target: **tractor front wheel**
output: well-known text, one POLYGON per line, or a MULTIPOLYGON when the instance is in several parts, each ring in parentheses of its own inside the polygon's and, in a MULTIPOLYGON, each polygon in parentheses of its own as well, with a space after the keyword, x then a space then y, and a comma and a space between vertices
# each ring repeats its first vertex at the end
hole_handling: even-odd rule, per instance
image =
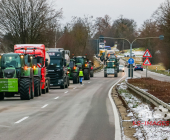
POLYGON ((20 80, 20 96, 21 100, 30 100, 31 98, 31 84, 30 79, 28 79, 24 78, 20 80))
POLYGON ((34 90, 35 94, 34 92, 35 97, 38 97, 40 94, 40 88, 39 90, 40 86, 40 82, 39 78, 34 78, 34 90))

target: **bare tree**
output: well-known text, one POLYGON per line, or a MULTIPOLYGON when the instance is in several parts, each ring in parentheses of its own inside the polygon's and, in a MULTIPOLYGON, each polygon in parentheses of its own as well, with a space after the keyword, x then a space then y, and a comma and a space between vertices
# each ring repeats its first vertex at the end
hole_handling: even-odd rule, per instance
POLYGON ((46 0, 1 0, 0 3, 0 32, 1 34, 10 36, 10 41, 11 39, 13 43, 46 43, 47 36, 49 32, 57 26, 57 19, 61 18, 62 16, 62 10, 55 11, 52 7, 49 6, 46 0))
POLYGON ((161 50, 162 60, 162 61, 167 69, 169 69, 170 67, 170 56, 169 54, 170 50, 170 46, 169 48, 170 44, 170 0, 166 0, 165 2, 161 4, 155 12, 154 11, 153 17, 155 20, 156 21, 159 33, 164 35, 164 39, 159 45, 159 49, 161 50))

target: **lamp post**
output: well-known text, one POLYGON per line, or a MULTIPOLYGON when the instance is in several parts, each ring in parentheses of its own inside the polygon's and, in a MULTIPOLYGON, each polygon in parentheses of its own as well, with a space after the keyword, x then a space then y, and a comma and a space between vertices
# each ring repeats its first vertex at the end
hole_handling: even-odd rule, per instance
MULTIPOLYGON (((161 40, 165 39, 164 38, 164 37, 165 36, 161 35, 158 37, 149 37, 141 38, 137 38, 131 42, 127 39, 125 38, 119 38, 105 37, 99 37, 99 40, 101 38, 105 38, 117 40, 126 40, 130 45, 130 58, 132 58, 132 47, 133 43, 137 40, 149 39, 153 39, 158 38, 161 40)), ((132 74, 133 68, 133 64, 130 64, 130 71, 129 75, 132 79, 133 77, 133 72, 132 74)))

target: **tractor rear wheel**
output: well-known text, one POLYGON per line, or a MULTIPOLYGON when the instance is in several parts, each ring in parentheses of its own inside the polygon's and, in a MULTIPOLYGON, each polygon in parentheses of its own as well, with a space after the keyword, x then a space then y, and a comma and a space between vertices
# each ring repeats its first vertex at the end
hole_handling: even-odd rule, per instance
POLYGON ((20 96, 21 100, 30 100, 31 98, 31 84, 30 79, 28 79, 24 78, 20 80, 20 96))
POLYGON ((42 89, 42 94, 46 94, 46 86, 45 89, 42 89))
POLYGON ((93 71, 90 71, 90 77, 93 77, 93 71))
POLYGON ((78 73, 73 73, 73 84, 79 83, 78 82, 78 73))
POLYGON ((47 85, 46 92, 47 94, 49 91, 49 81, 48 79, 46 85, 47 83, 46 87, 47 85))
POLYGON ((114 75, 114 77, 118 77, 118 73, 116 72, 114 75))
POLYGON ((40 86, 40 82, 39 78, 34 78, 34 93, 35 97, 38 97, 40 94, 40 88, 39 90, 40 86))
POLYGON ((60 86, 61 89, 65 89, 65 84, 61 85, 63 86, 60 86))
POLYGON ((34 97, 34 82, 32 78, 31 87, 31 99, 35 98, 34 97))
POLYGON ((89 80, 90 78, 89 72, 88 69, 84 69, 84 74, 83 72, 84 76, 84 80, 89 80))
POLYGON ((104 77, 107 77, 107 73, 104 73, 104 77))

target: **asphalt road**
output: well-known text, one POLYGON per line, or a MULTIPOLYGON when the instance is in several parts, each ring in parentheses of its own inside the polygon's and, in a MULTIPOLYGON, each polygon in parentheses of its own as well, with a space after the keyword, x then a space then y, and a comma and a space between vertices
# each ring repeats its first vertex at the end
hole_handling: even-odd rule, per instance
MULTIPOLYGON (((151 77, 151 78, 162 81, 166 81, 170 82, 170 76, 168 76, 161 74, 149 71, 147 71, 147 77, 151 77)), ((137 78, 146 77, 146 69, 143 69, 143 71, 137 70, 139 71, 133 71, 133 78, 137 78)), ((127 76, 128 74, 128 70, 125 66, 126 70, 127 76)), ((119 61, 123 64, 124 64, 124 61, 122 60, 119 61)))
POLYGON ((117 78, 111 76, 104 78, 103 70, 102 72, 95 73, 93 78, 87 81, 83 81, 83 85, 75 84, 70 84, 69 89, 60 89, 58 88, 50 89, 50 92, 39 97, 35 97, 33 100, 27 101, 22 101, 19 97, 9 98, 5 98, 5 100, 0 102, 0 140, 114 140, 115 136, 114 115, 108 96, 108 92, 111 86, 119 80, 125 73, 120 72, 117 78))

